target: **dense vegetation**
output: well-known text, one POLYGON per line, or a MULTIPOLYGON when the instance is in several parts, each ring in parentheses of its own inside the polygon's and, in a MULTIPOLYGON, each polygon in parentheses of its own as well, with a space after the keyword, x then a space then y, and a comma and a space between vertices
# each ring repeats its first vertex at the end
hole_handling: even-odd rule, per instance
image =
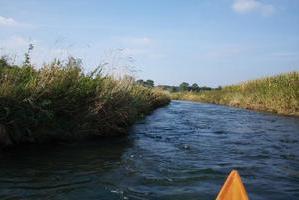
POLYGON ((102 75, 100 68, 88 74, 82 71, 80 61, 71 57, 67 62, 63 63, 57 60, 38 69, 32 67, 27 53, 24 64, 21 66, 10 65, 5 58, 0 59, 0 146, 28 142, 39 142, 51 140, 76 139, 91 136, 103 135, 107 136, 126 133, 128 126, 142 116, 150 112, 157 107, 168 104, 170 99, 165 93, 160 90, 143 86, 135 83, 134 79, 128 76, 121 79, 116 79, 110 76, 102 75))
POLYGON ((136 83, 142 85, 146 87, 154 87, 154 81, 152 80, 147 80, 145 81, 141 79, 140 79, 136 81, 136 83))
POLYGON ((190 84, 186 82, 182 82, 179 86, 162 85, 158 85, 157 87, 170 92, 188 92, 186 91, 193 92, 207 91, 214 90, 220 90, 221 88, 220 86, 216 88, 213 88, 205 86, 201 86, 201 88, 197 83, 193 83, 191 86, 190 84))
POLYGON ((209 91, 193 92, 184 92, 172 93, 172 99, 188 100, 204 102, 227 105, 251 109, 263 111, 268 111, 277 113, 282 114, 291 115, 295 115, 299 116, 299 72, 290 72, 292 73, 283 74, 272 77, 265 78, 261 79, 244 82, 238 85, 229 86, 219 89, 209 91))

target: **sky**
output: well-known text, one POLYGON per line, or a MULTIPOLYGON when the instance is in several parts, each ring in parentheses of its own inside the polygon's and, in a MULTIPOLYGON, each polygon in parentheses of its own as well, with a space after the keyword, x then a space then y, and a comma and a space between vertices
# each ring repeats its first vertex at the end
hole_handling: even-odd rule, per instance
POLYGON ((30 42, 35 45, 31 54, 33 65, 40 66, 45 62, 49 62, 54 58, 65 60, 69 55, 82 59, 85 71, 90 71, 104 62, 109 70, 127 72, 141 79, 153 79, 156 85, 160 84, 177 85, 184 81, 213 87, 228 85, 251 79, 292 71, 299 71, 299 0, 146 0, 51 0, 0 0, 0 55, 9 55, 12 62, 19 63, 23 60, 23 56, 30 42))

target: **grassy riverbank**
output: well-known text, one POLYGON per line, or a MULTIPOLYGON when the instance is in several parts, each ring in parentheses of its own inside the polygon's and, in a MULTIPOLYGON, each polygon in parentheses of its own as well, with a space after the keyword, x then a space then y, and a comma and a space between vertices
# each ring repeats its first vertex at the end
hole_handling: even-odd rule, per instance
POLYGON ((116 79, 111 77, 102 75, 98 69, 88 74, 82 72, 79 60, 74 59, 70 59, 67 63, 63 64, 58 61, 52 63, 44 66, 38 70, 30 65, 16 66, 12 66, 4 59, 0 59, 0 146, 29 142, 40 142, 52 140, 76 139, 91 136, 103 135, 108 136, 112 135, 125 134, 129 126, 139 118, 156 108, 165 105, 169 103, 170 98, 162 91, 137 85, 131 77, 125 77, 121 79, 116 79))
POLYGON ((299 72, 293 72, 275 76, 244 82, 240 84, 225 87, 220 90, 205 91, 199 92, 180 92, 171 94, 172 99, 183 100, 187 100, 203 102, 233 106, 250 109, 262 111, 267 111, 276 113, 281 114, 290 115, 294 115, 299 116, 299 72))

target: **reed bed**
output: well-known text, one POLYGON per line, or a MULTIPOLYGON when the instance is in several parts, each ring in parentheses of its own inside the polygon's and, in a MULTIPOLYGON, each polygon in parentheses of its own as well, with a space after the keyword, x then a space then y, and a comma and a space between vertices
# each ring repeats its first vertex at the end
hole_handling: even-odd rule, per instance
POLYGON ((118 79, 101 74, 101 70, 98 69, 90 73, 84 73, 78 60, 71 58, 65 64, 57 60, 38 69, 30 65, 16 66, 11 66, 3 57, 0 61, 0 146, 31 142, 38 142, 62 140, 77 139, 98 136, 110 136, 126 134, 129 126, 141 117, 149 113, 156 108, 168 104, 170 100, 169 96, 160 90, 144 87, 135 83, 134 79, 128 76, 118 79))
POLYGON ((299 116, 299 72, 292 72, 288 73, 282 74, 276 76, 259 79, 255 80, 252 80, 236 85, 227 86, 220 90, 216 90, 199 92, 172 93, 172 99, 188 100, 233 106, 249 109, 272 112, 280 114, 288 115, 292 115, 299 116))

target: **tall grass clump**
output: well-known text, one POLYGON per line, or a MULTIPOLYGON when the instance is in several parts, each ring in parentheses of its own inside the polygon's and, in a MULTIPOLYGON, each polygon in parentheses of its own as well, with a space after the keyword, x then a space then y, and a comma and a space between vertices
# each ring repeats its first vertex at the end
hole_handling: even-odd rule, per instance
POLYGON ((237 85, 227 86, 220 90, 205 91, 196 93, 189 92, 183 93, 173 93, 171 98, 175 99, 190 100, 210 103, 221 104, 256 110, 273 112, 278 114, 293 115, 299 116, 299 72, 291 72, 271 77, 248 81, 237 85))
POLYGON ((170 99, 165 93, 149 88, 144 87, 135 83, 134 79, 128 76, 121 79, 117 79, 110 76, 104 76, 99 69, 87 74, 82 71, 80 60, 71 58, 65 63, 55 60, 39 69, 35 68, 28 63, 21 66, 10 65, 3 57, 0 61, 0 145, 4 146, 12 144, 17 144, 25 142, 40 142, 52 140, 61 140, 83 138, 91 136, 107 136, 125 134, 128 127, 140 117, 150 112, 157 107, 165 105, 169 103, 170 99))

